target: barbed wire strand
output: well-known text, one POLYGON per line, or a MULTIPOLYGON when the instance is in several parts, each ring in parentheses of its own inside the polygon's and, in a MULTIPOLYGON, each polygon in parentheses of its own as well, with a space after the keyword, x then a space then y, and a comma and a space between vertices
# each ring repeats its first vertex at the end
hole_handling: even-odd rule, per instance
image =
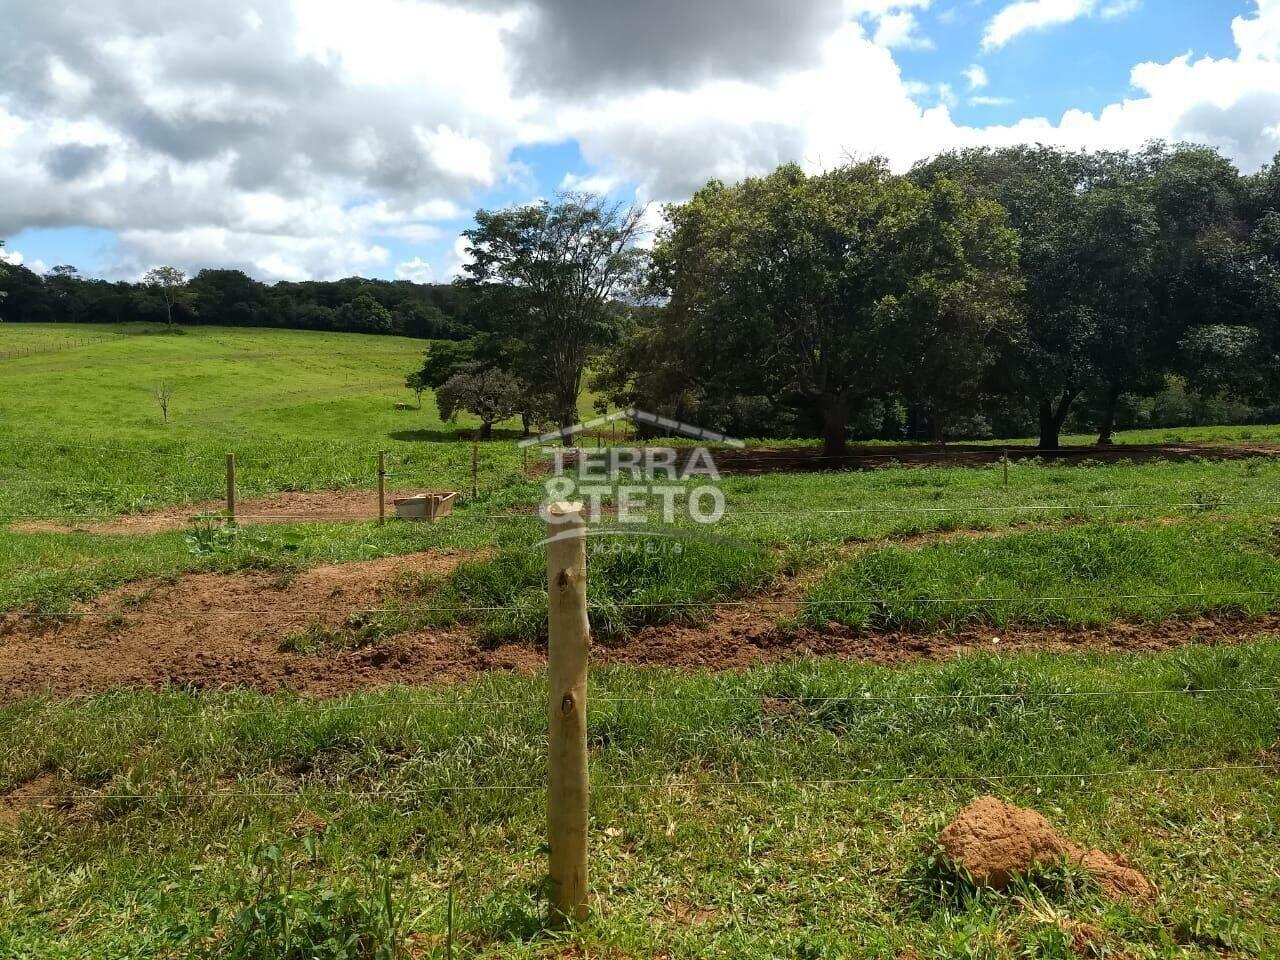
MULTIPOLYGON (((763 704, 766 700, 777 700, 808 707, 825 707, 838 704, 874 704, 895 703, 1049 701, 1077 699, 1113 699, 1161 697, 1280 694, 1280 686, 1241 686, 1235 687, 1175 688, 1130 690, 990 692, 959 694, 874 694, 864 692, 832 696, 816 696, 766 691, 751 695, 673 696, 601 696, 588 694, 588 703, 594 706, 645 705, 763 704)), ((545 703, 535 699, 429 699, 407 698, 336 704, 297 700, 244 710, 164 712, 162 720, 234 721, 268 715, 278 718, 300 707, 308 716, 390 709, 426 709, 443 708, 463 710, 521 707, 545 710, 545 703)), ((104 719, 89 712, 76 718, 99 724, 104 719)))
MULTIPOLYGON (((1114 771, 997 773, 993 774, 872 776, 841 778, 777 778, 748 780, 710 779, 704 780, 619 782, 592 784, 590 790, 663 790, 713 788, 717 789, 852 786, 885 784, 998 782, 1054 780, 1096 780, 1128 777, 1189 775, 1230 772, 1276 772, 1277 766, 1270 764, 1229 764, 1195 767, 1136 768, 1114 771)), ((303 790, 289 791, 225 791, 140 793, 80 792, 39 794, 40 805, 79 801, 257 799, 302 799, 303 790)), ((474 784, 454 785, 431 784, 408 787, 410 793, 441 792, 540 792, 547 789, 545 784, 474 784)), ((343 791, 340 797, 353 800, 394 800, 401 791, 343 791)), ((23 794, 9 794, 9 801, 24 799, 23 794)))
MULTIPOLYGON (((945 514, 966 512, 1065 512, 1091 510, 1194 510, 1210 512, 1231 508, 1280 507, 1280 500, 1246 500, 1242 501, 1200 501, 1169 503, 1158 502, 1073 504, 983 504, 965 503, 941 507, 878 507, 802 510, 727 511, 721 519, 776 517, 780 518, 910 514, 945 514)), ((103 513, 56 513, 0 514, 0 521, 33 520, 69 520, 146 519, 148 514, 103 513)), ((267 520, 332 521, 343 520, 364 521, 377 519, 375 515, 339 516, 317 512, 300 513, 244 513, 237 516, 237 521, 267 520)), ((462 511, 452 516, 466 519, 505 521, 541 520, 535 507, 526 512, 479 514, 462 511)), ((212 510, 206 515, 194 511, 190 516, 199 519, 227 519, 224 515, 212 510)), ((338 492, 377 494, 362 487, 338 492)), ((319 494, 333 491, 312 491, 319 494)))
MULTIPOLYGON (((931 598, 761 598, 745 600, 698 600, 604 603, 588 603, 588 610, 609 612, 624 609, 726 608, 760 606, 812 606, 817 607, 851 605, 886 606, 920 604, 1038 603, 1202 599, 1280 596, 1280 589, 1263 590, 1136 594, 1072 595, 1021 597, 984 596, 931 598)), ((460 614, 471 613, 528 612, 536 608, 514 605, 463 605, 459 606, 426 606, 387 608, 361 608, 319 607, 278 611, 268 608, 253 609, 243 608, 149 611, 138 610, 50 611, 11 611, 0 614, 0 620, 7 616, 43 619, 117 617, 163 619, 213 619, 223 616, 261 615, 283 612, 293 615, 317 615, 337 613, 352 615, 386 615, 442 613, 460 614)))

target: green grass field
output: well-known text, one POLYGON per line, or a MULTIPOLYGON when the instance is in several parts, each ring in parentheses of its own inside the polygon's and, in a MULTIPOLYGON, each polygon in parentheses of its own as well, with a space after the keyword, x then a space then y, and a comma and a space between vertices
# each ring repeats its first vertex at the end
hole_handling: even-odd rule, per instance
POLYGON ((1156 957, 1272 956, 1276 948, 1278 786, 1274 768, 1259 769, 1276 738, 1277 694, 1185 693, 1189 689, 1248 687, 1280 675, 1280 644, 1269 640, 1236 650, 1195 649, 1154 657, 984 657, 902 671, 813 662, 719 678, 628 669, 597 672, 592 717, 594 919, 568 936, 541 928, 542 796, 545 690, 540 681, 498 677, 446 691, 365 694, 326 706, 249 695, 119 694, 78 703, 30 702, 5 709, 0 775, 10 781, 54 770, 63 811, 28 815, 17 830, 0 832, 0 948, 23 956, 391 956, 308 948, 308 942, 362 932, 368 944, 392 939, 383 918, 384 882, 415 946, 408 956, 445 956, 449 887, 454 887, 455 956, 518 957, 579 955, 621 957, 883 957, 913 948, 923 956, 1070 957, 1070 947, 1054 916, 1097 924, 1117 952, 1156 957), (930 866, 933 837, 952 813, 983 791, 1035 805, 1082 842, 1122 849, 1161 886, 1157 909, 1110 902, 1083 876, 1050 871, 1011 895, 974 891, 930 866), (1134 772, 1225 767, 1203 774, 1134 772), (243 910, 255 920, 256 939, 243 932, 243 910))
MULTIPOLYGON (((217 452, 247 434, 261 441, 271 437, 309 442, 362 441, 375 449, 379 440, 394 442, 396 433, 443 429, 430 404, 423 412, 395 412, 394 402, 414 400, 403 386, 404 378, 424 352, 424 343, 402 338, 288 331, 190 327, 175 335, 161 327, 129 328, 90 325, 72 327, 78 335, 107 338, 94 346, 47 353, 0 364, 0 385, 4 398, 0 424, 13 435, 89 443, 110 439, 111 444, 199 452, 208 445, 217 452), (152 390, 162 380, 174 386, 170 424, 164 424, 152 390)), ((67 325, 9 325, 0 330, 0 343, 8 343, 11 333, 21 346, 56 345, 66 336, 67 325)))
MULTIPOLYGON (((1104 957, 1280 957, 1280 785, 1280 642, 1262 632, 1240 647, 1189 646, 1156 654, 989 654, 891 669, 815 658, 727 673, 616 666, 592 674, 593 918, 581 929, 555 933, 542 925, 546 698, 544 678, 492 673, 460 685, 379 690, 321 702, 241 690, 118 690, 70 700, 32 698, 0 704, 0 957, 911 957, 1073 957, 1065 921, 1091 922, 1105 930, 1104 957), (1079 841, 1127 854, 1161 889, 1153 906, 1108 902, 1088 878, 1066 867, 1044 870, 1006 894, 975 889, 934 862, 932 839, 949 817, 982 792, 1034 806, 1079 841), (50 808, 12 811, 8 790, 38 784, 50 808)), ((509 436, 480 445, 480 489, 441 524, 316 522, 258 526, 205 538, 190 529, 124 535, 18 529, 37 520, 81 523, 221 497, 224 452, 235 450, 242 499, 289 490, 373 489, 376 451, 389 450, 393 485, 470 489, 471 447, 433 408, 394 410, 424 344, 395 338, 263 330, 0 326, 0 345, 42 350, 0 364, 0 611, 55 615, 123 584, 202 571, 297 570, 446 548, 478 551, 451 572, 409 580, 357 639, 310 627, 279 640, 284 648, 324 655, 410 630, 465 630, 486 647, 545 642, 543 524, 527 510, 544 495, 509 436), (167 426, 150 390, 162 379, 176 386, 167 426)), ((939 632, 971 628, 1084 628, 1123 622, 1139 630, 1175 619, 1251 617, 1280 611, 1280 461, 1252 460, 1056 465, 1029 461, 1000 466, 724 477, 727 514, 708 537, 681 540, 682 550, 591 553, 589 595, 596 639, 618 645, 643 625, 707 620, 716 605, 785 596, 769 616, 815 630, 939 632)), ((1280 440, 1280 427, 1148 431, 1120 442, 1280 440)), ((0 621, 0 645, 23 643, 16 619, 0 621)))

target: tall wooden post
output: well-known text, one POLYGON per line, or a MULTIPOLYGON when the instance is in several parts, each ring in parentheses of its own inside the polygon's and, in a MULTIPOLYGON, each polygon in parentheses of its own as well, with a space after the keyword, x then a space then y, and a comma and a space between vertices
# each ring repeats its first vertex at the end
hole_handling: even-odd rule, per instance
POLYGON ((236 520, 236 465, 234 453, 226 453, 226 512, 229 523, 235 524, 236 520))
POLYGON ((478 496, 478 441, 473 437, 472 448, 472 487, 471 496, 474 501, 478 496))
POLYGON ((380 451, 378 457, 378 496, 379 526, 385 526, 386 518, 386 451, 380 451))
POLYGON ((553 921, 582 920, 587 915, 589 785, 587 739, 587 679, 590 638, 586 596, 585 522, 582 503, 557 503, 548 509, 548 589, 549 623, 548 673, 549 695, 549 767, 548 822, 549 868, 553 921))
POLYGON ((1004 486, 1008 488, 1009 482, 1009 452, 1007 448, 1003 452, 1003 476, 1004 486))

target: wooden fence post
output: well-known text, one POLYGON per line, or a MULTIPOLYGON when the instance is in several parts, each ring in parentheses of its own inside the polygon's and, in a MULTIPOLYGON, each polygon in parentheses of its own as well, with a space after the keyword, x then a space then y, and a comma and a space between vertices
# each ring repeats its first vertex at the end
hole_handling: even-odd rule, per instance
POLYGON ((234 525, 236 521, 236 465, 234 453, 226 453, 226 510, 228 521, 234 525))
POLYGON ((378 496, 379 526, 385 526, 386 518, 386 451, 380 451, 378 455, 378 496))
POLYGON ((471 496, 474 501, 478 496, 478 441, 473 436, 472 449, 472 487, 471 496))
POLYGON ((548 508, 548 595, 549 617, 548 678, 549 690, 549 769, 548 816, 549 874, 553 922, 580 921, 587 915, 589 785, 587 739, 587 678, 590 635, 586 595, 585 523, 582 503, 557 503, 548 508))
POLYGON ((1009 452, 1007 448, 1003 452, 1003 476, 1004 486, 1008 488, 1009 482, 1009 452))

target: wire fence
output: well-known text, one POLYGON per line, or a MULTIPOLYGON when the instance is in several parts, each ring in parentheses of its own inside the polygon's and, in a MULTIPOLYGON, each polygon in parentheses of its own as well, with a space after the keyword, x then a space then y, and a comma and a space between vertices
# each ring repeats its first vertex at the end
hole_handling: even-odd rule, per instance
POLYGON ((94 346, 102 343, 113 342, 115 338, 102 338, 98 339, 84 338, 66 338, 64 342, 56 345, 32 345, 0 351, 0 360, 9 360, 54 353, 94 346))
MULTIPOLYGON (((731 600, 688 600, 649 602, 613 602, 588 604, 588 611, 601 613, 622 610, 671 610, 770 607, 804 607, 914 605, 961 605, 1013 603, 1043 604, 1077 602, 1266 598, 1280 596, 1280 589, 1127 594, 1065 594, 1053 596, 883 597, 835 598, 782 598, 760 597, 731 600)), ((57 612, 16 610, 0 616, 49 620, 98 618, 200 620, 214 620, 221 617, 262 616, 277 612, 270 608, 235 607, 222 609, 202 607, 189 610, 169 608, 159 611, 125 609, 57 612)), ((299 616, 318 616, 344 614, 349 616, 446 614, 453 615, 508 613, 528 614, 532 611, 528 605, 503 604, 499 605, 409 606, 370 608, 334 607, 288 608, 288 613, 299 616)))
MULTIPOLYGON (((764 707, 771 701, 796 705, 802 708, 827 708, 837 705, 960 703, 1025 703, 1085 700, 1143 700, 1166 697, 1255 696, 1280 693, 1280 685, 1256 685, 1209 687, 1186 686, 1142 689, 989 691, 965 693, 875 693, 868 689, 839 695, 815 695, 783 690, 763 690, 752 694, 664 695, 622 696, 592 693, 589 701, 596 706, 663 706, 740 705, 764 707)), ((297 699, 247 709, 182 711, 164 710, 165 721, 196 720, 207 722, 232 722, 268 716, 281 717, 296 709, 309 716, 412 709, 417 710, 447 709, 467 713, 511 708, 543 710, 545 705, 526 698, 443 698, 436 694, 417 696, 411 691, 380 699, 342 703, 297 699)), ((100 723, 102 718, 90 710, 81 715, 87 723, 100 723)))
MULTIPOLYGON (((1072 513, 1088 511, 1188 511, 1208 513, 1242 509, 1280 507, 1280 500, 1219 500, 1208 498, 1203 500, 1172 502, 1154 500, 1148 501, 1046 504, 1042 503, 992 504, 956 500, 946 506, 878 506, 826 509, 726 510, 717 522, 744 519, 757 520, 771 518, 789 519, 907 515, 947 515, 971 513, 1072 513)), ((376 519, 375 513, 336 517, 333 511, 309 511, 263 512, 255 510, 244 518, 253 521, 331 521, 335 519, 376 519)), ((119 513, 103 509, 95 512, 19 513, 0 513, 0 521, 55 520, 101 520, 118 517, 119 513)), ((544 522, 535 507, 514 507, 506 513, 463 512, 457 516, 472 520, 530 522, 544 522)), ((216 511, 198 511, 193 503, 190 517, 194 519, 217 519, 216 511)), ((0 484, 42 485, 42 481, 0 480, 0 484)), ((337 493, 377 493, 365 488, 351 488, 337 493)), ((92 483, 73 483, 67 486, 96 488, 92 483)), ((602 503, 602 510, 611 509, 612 503, 602 503)), ((314 491, 320 494, 336 491, 314 491)))
MULTIPOLYGON (((999 772, 965 775, 933 775, 867 776, 831 778, 703 779, 609 782, 591 783, 591 791, 693 791, 701 789, 754 789, 815 788, 916 784, 939 785, 1067 780, 1084 782, 1129 778, 1178 776, 1254 772, 1275 773, 1280 769, 1278 764, 1222 764, 1216 765, 1124 769, 1107 771, 999 772)), ((29 797, 45 806, 76 802, 113 801, 294 800, 306 797, 306 788, 288 791, 237 790, 128 792, 47 792, 29 797)), ((336 792, 344 800, 374 801, 395 799, 397 794, 418 797, 426 793, 543 793, 548 789, 545 783, 521 784, 415 784, 406 789, 359 790, 343 789, 336 792)), ((28 799, 19 794, 9 796, 14 800, 28 799)))

